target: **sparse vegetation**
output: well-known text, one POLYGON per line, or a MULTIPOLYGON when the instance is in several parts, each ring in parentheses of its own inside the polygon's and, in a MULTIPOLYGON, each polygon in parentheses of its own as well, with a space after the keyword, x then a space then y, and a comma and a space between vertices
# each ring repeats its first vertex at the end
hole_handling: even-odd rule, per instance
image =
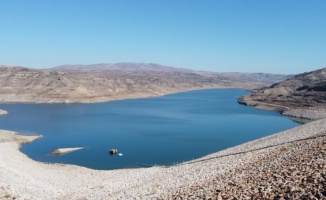
POLYGON ((250 89, 265 86, 288 76, 281 75, 251 74, 243 73, 222 73, 204 72, 168 67, 155 64, 129 63, 120 63, 108 66, 110 64, 86 66, 75 66, 61 67, 49 70, 39 70, 20 67, 0 67, 0 102, 55 102, 59 103, 66 102, 99 102, 129 98, 149 97, 190 90, 198 89, 221 88, 237 88, 250 89))
POLYGON ((287 107, 289 109, 311 109, 312 107, 316 110, 324 110, 326 102, 326 68, 321 69, 317 70, 311 72, 298 75, 292 78, 282 82, 274 84, 270 87, 260 89, 255 91, 251 94, 246 97, 240 99, 244 105, 246 100, 248 103, 250 100, 250 106, 255 104, 252 102, 260 102, 255 105, 259 106, 263 104, 275 105, 275 107, 279 106, 283 107, 287 107))

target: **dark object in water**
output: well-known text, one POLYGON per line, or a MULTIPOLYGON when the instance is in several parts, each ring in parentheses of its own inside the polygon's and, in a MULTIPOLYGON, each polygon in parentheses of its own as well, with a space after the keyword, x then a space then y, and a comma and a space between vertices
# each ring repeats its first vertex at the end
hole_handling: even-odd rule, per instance
POLYGON ((110 149, 109 152, 111 156, 123 156, 123 154, 122 153, 118 153, 118 150, 116 149, 110 149))
POLYGON ((149 167, 147 168, 152 167, 153 167, 153 165, 143 164, 144 163, 140 163, 137 165, 144 167, 149 167))
POLYGON ((110 149, 109 152, 111 156, 116 156, 118 154, 118 150, 116 149, 110 149))

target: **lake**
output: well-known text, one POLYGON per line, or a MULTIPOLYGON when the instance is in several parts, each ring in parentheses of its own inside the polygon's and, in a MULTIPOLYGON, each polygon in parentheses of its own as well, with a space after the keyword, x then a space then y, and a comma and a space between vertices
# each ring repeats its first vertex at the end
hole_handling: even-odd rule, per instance
POLYGON ((45 162, 73 164, 95 169, 113 169, 142 167, 140 164, 153 165, 169 165, 198 158, 217 151, 284 130, 298 126, 299 124, 273 111, 264 111, 238 104, 236 100, 240 96, 248 94, 248 91, 235 89, 216 89, 212 90, 202 90, 179 93, 153 98, 124 100, 92 104, 0 104, 1 109, 7 110, 10 114, 0 117, 0 129, 10 130, 25 134, 41 134, 45 137, 30 144, 24 145, 20 150, 34 160, 45 162), (85 149, 58 156, 49 155, 52 151, 58 148, 77 147, 85 147, 85 149), (124 156, 110 156, 108 150, 115 147, 124 156))

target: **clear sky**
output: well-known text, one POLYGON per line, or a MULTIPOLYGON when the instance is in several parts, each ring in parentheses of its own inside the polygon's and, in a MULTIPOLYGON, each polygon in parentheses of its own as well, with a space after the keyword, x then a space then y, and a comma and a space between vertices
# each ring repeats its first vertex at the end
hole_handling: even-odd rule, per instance
POLYGON ((35 68, 47 68, 64 64, 85 64, 127 62, 146 62, 186 68, 222 72, 232 71, 247 72, 262 72, 291 74, 304 72, 326 67, 326 0, 0 0, 0 65, 17 65, 35 68))

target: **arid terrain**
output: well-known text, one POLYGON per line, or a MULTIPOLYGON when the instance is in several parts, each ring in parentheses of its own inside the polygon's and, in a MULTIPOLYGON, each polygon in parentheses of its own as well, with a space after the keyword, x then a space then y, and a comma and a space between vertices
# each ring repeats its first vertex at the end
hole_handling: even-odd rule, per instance
MULTIPOLYGON (((72 165, 50 164, 33 161, 18 150, 20 146, 39 138, 39 136, 23 136, 13 132, 0 130, 0 199, 157 199, 284 199, 326 199, 326 114, 324 106, 325 94, 324 88, 325 68, 310 73, 306 73, 262 89, 258 89, 250 95, 239 99, 241 103, 259 108, 279 110, 284 113, 291 112, 304 118, 319 119, 301 126, 202 157, 195 160, 168 167, 164 166, 157 166, 139 169, 105 170, 94 170, 72 165)), ((37 70, 15 67, 2 67, 1 72, 3 88, 7 88, 7 92, 2 94, 13 95, 9 99, 1 101, 13 102, 16 97, 22 98, 15 101, 46 102, 62 102, 59 97, 54 95, 49 98, 48 94, 63 94, 62 98, 68 102, 78 101, 83 102, 97 102, 99 97, 95 95, 101 92, 99 88, 109 87, 123 98, 127 98, 126 93, 130 92, 138 97, 142 92, 133 87, 138 86, 149 92, 160 86, 167 91, 171 91, 167 87, 171 82, 188 89, 195 84, 214 86, 215 81, 222 85, 227 83, 234 86, 239 83, 245 78, 250 79, 263 74, 249 74, 231 73, 234 79, 222 78, 219 74, 211 75, 206 72, 191 73, 177 72, 156 73, 157 77, 153 78, 154 71, 142 71, 126 70, 122 73, 117 70, 103 70, 88 72, 78 69, 37 70), (68 90, 83 85, 84 90, 72 92, 75 96, 69 96, 68 90), (87 101, 90 90, 96 100, 87 101), (212 82, 205 82, 207 77, 211 77, 212 82), (127 87, 130 80, 135 81, 127 87), (119 94, 119 87, 124 93, 119 94), (108 81, 101 84, 104 79, 108 81), (37 94, 31 93, 38 90, 37 94), (36 101, 37 96, 41 99, 36 101), (235 78, 239 80, 236 84, 235 78)), ((254 85, 251 80, 243 84, 254 85)), ((107 96, 100 100, 109 100, 107 96)), ((263 75, 268 77, 272 75, 263 75)))
POLYGON ((120 63, 116 64, 105 64, 81 66, 79 65, 69 65, 61 66, 49 69, 32 69, 21 67, 16 67, 0 66, 0 102, 20 102, 43 103, 70 103, 74 102, 89 103, 100 102, 130 98, 138 98, 158 96, 178 92, 198 89, 219 88, 236 88, 251 89, 266 86, 279 81, 284 80, 290 76, 256 73, 257 74, 241 73, 220 73, 197 71, 163 66, 155 64, 129 63, 120 63))
POLYGON ((301 118, 314 119, 320 119, 326 117, 325 113, 326 109, 326 68, 325 68, 314 71, 297 75, 287 80, 274 84, 269 87, 258 89, 249 95, 238 99, 239 103, 264 109, 278 110, 283 114, 289 116, 301 118))

